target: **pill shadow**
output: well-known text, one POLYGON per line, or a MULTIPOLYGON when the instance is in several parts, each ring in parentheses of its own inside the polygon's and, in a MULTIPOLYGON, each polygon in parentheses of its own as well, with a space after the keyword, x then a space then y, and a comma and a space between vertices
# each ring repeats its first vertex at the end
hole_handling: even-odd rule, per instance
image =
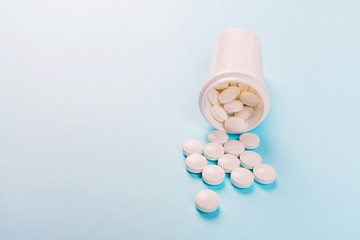
POLYGON ((206 186, 207 187, 212 190, 214 190, 214 191, 223 189, 225 186, 225 182, 224 180, 221 184, 217 185, 213 185, 207 184, 204 180, 203 182, 206 186))
POLYGON ((232 134, 228 133, 229 139, 227 140, 239 140, 239 138, 240 134, 232 134))
POLYGON ((198 179, 202 179, 201 174, 202 173, 192 173, 187 170, 186 170, 189 175, 193 178, 198 179))
POLYGON ((256 185, 263 189, 268 190, 272 190, 276 188, 277 184, 276 179, 273 183, 269 184, 262 184, 256 181, 255 182, 256 185))
POLYGON ((217 210, 213 211, 215 212, 208 213, 202 212, 198 209, 196 207, 196 209, 200 216, 201 216, 206 219, 212 219, 217 217, 220 213, 220 207, 218 207, 217 210))
POLYGON ((206 165, 218 165, 217 162, 217 161, 208 160, 207 158, 207 162, 208 164, 206 165))
POLYGON ((231 183, 231 184, 237 192, 238 192, 245 195, 250 194, 254 191, 254 185, 253 183, 250 187, 246 188, 239 188, 234 185, 231 183))

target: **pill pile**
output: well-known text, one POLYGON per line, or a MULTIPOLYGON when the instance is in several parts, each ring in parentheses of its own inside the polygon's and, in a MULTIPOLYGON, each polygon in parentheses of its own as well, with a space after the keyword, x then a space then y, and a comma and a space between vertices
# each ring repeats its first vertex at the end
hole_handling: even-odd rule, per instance
POLYGON ((211 104, 210 111, 211 115, 217 122, 222 123, 225 129, 229 132, 242 132, 245 127, 245 122, 253 116, 254 110, 258 105, 261 99, 255 89, 251 87, 241 83, 233 82, 228 83, 224 83, 219 85, 215 88, 209 91, 207 95, 208 99, 211 104))
MULTIPOLYGON (((276 172, 274 168, 267 164, 262 164, 262 159, 259 154, 251 150, 257 148, 260 143, 260 139, 255 133, 244 133, 240 135, 239 140, 230 140, 226 132, 219 130, 213 130, 208 135, 209 142, 204 146, 199 140, 189 140, 183 143, 183 152, 186 157, 185 162, 186 169, 191 173, 200 174, 204 182, 210 185, 219 185, 225 180, 225 173, 230 173, 230 180, 233 185, 238 188, 247 188, 251 186, 254 180, 262 184, 270 184, 275 180, 276 172), (217 165, 208 165, 208 161, 217 161, 217 165)), ((195 197, 195 204, 199 211, 209 213, 214 211, 218 208, 219 202, 219 197, 216 192, 206 189, 198 192, 195 197)))

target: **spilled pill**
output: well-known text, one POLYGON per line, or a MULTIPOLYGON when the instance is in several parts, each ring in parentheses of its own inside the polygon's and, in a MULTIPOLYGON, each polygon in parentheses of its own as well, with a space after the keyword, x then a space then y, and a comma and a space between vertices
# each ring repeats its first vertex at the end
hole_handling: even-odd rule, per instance
POLYGON ((202 174, 202 178, 204 182, 210 185, 216 185, 220 184, 224 181, 225 175, 225 171, 220 166, 216 165, 208 165, 203 169, 202 174))
POLYGON ((205 190, 200 190, 195 196, 195 204, 198 210, 202 212, 209 213, 214 211, 218 208, 219 202, 219 197, 217 193, 213 191, 208 189, 203 189, 205 190))
POLYGON ((205 145, 203 150, 204 154, 205 157, 209 160, 215 161, 218 160, 219 157, 224 154, 224 148, 222 144, 214 142, 212 142, 205 145))
POLYGON ((276 173, 275 169, 271 166, 267 164, 260 164, 256 166, 255 166, 253 170, 254 177, 257 182, 264 184, 268 184, 272 183, 275 179, 276 177, 276 173))
POLYGON ((186 167, 189 172, 196 173, 200 173, 207 164, 207 160, 206 159, 203 155, 196 153, 195 154, 191 154, 186 158, 185 163, 186 167))
POLYGON ((240 162, 242 166, 248 169, 253 169, 255 166, 260 164, 262 160, 261 156, 257 153, 253 151, 245 151, 240 154, 240 162))
POLYGON ((215 131, 211 131, 208 135, 208 138, 209 142, 216 142, 222 144, 224 144, 228 139, 228 134, 227 136, 226 132, 219 130, 213 130, 215 131))
POLYGON ((240 135, 239 140, 243 143, 244 143, 246 149, 254 149, 258 147, 260 143, 260 139, 256 134, 252 133, 244 133, 240 135))
POLYGON ((243 143, 239 141, 235 140, 228 140, 224 145, 225 154, 226 153, 231 154, 236 156, 237 157, 244 151, 245 147, 243 143))
POLYGON ((226 173, 230 173, 233 169, 237 168, 240 166, 240 162, 238 158, 235 156, 231 154, 224 154, 218 158, 218 165, 223 168, 226 173))
POLYGON ((244 168, 235 168, 231 173, 230 179, 233 185, 239 188, 246 188, 250 187, 253 183, 254 179, 253 173, 249 170, 244 168))
POLYGON ((198 153, 198 154, 202 154, 203 149, 203 145, 200 141, 196 140, 187 140, 187 141, 183 143, 182 147, 183 149, 183 153, 187 156, 191 154, 198 153))

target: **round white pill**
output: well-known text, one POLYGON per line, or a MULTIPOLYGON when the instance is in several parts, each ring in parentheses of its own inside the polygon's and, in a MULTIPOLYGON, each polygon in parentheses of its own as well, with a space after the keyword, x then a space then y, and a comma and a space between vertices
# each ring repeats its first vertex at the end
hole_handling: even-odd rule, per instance
POLYGON ((222 183, 223 182, 225 177, 225 173, 224 169, 217 165, 208 165, 203 169, 202 174, 202 178, 204 181, 205 182, 210 185, 217 185, 222 183))
POLYGON ((209 100, 212 105, 220 105, 219 101, 218 100, 219 92, 215 89, 211 89, 208 94, 208 96, 207 94, 209 100))
POLYGON ((198 154, 202 154, 203 149, 203 145, 200 141, 196 140, 186 140, 188 141, 184 142, 182 146, 184 154, 187 156, 191 154, 198 153, 198 154))
POLYGON ((227 113, 232 114, 232 113, 241 111, 243 108, 243 103, 241 101, 237 100, 234 100, 228 103, 224 104, 224 109, 227 113))
POLYGON ((254 149, 258 147, 260 143, 260 139, 256 134, 252 133, 245 133, 241 135, 240 135, 239 139, 243 144, 244 142, 245 148, 250 149, 254 149))
POLYGON ((222 103, 224 104, 229 102, 233 100, 240 94, 240 90, 239 88, 234 86, 231 86, 229 87, 219 94, 218 100, 222 103))
POLYGON ((224 145, 225 154, 226 153, 231 154, 236 156, 237 158, 245 149, 245 147, 243 143, 239 141, 235 140, 228 140, 224 145))
POLYGON ((205 190, 200 190, 195 196, 195 204, 198 210, 202 212, 209 213, 214 211, 218 208, 219 202, 219 197, 217 193, 213 191, 208 189, 203 189, 205 190))
POLYGON ((242 166, 248 169, 253 169, 255 166, 260 164, 262 160, 261 156, 257 153, 253 151, 245 151, 240 154, 240 162, 242 166))
POLYGON ((246 188, 250 187, 253 183, 254 178, 253 174, 250 170, 243 168, 235 168, 231 173, 230 179, 233 185, 239 188, 246 188))
POLYGON ((195 153, 188 156, 185 161, 185 164, 188 171, 194 173, 201 173, 203 169, 207 164, 207 160, 206 159, 203 155, 195 153))
POLYGON ((219 130, 213 130, 215 131, 211 131, 208 135, 208 140, 211 142, 216 142, 222 144, 224 144, 228 139, 228 134, 227 136, 226 132, 219 130))
POLYGON ((219 157, 224 154, 224 148, 222 144, 214 142, 212 142, 205 145, 203 150, 204 154, 205 157, 210 160, 214 161, 218 160, 219 157))
POLYGON ((267 164, 260 164, 256 166, 255 166, 253 170, 253 173, 256 181, 263 184, 268 184, 272 183, 275 179, 276 177, 276 173, 275 169, 271 166, 267 164))
POLYGON ((221 156, 220 156, 218 160, 218 165, 223 168, 226 173, 230 173, 233 169, 237 168, 240 166, 240 162, 238 158, 235 156, 231 154, 225 154, 221 156))
MULTIPOLYGON (((259 102, 259 98, 253 93, 251 92, 245 91, 241 93, 240 100, 246 105, 253 107, 257 106, 258 102, 259 102)), ((220 95, 219 96, 220 98, 220 95)))
POLYGON ((221 106, 215 105, 210 108, 211 115, 213 116, 216 121, 220 122, 224 122, 228 117, 227 113, 225 111, 221 106))
POLYGON ((237 133, 242 132, 245 127, 245 123, 243 119, 242 118, 234 117, 230 117, 226 119, 224 123, 224 126, 226 130, 233 133, 237 133))
POLYGON ((215 87, 216 90, 222 90, 226 89, 229 85, 229 83, 223 83, 215 87))
POLYGON ((240 83, 238 83, 238 86, 241 91, 247 91, 248 87, 248 85, 240 83))
POLYGON ((252 107, 244 106, 242 110, 234 114, 235 117, 238 117, 244 119, 242 120, 246 120, 252 116, 254 111, 252 107))

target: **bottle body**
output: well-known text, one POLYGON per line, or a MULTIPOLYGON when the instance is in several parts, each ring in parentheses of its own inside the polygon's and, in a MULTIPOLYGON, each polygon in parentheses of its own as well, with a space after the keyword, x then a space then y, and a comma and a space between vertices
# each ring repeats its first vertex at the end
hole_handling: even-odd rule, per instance
POLYGON ((201 90, 199 97, 199 105, 201 112, 206 119, 214 128, 225 131, 224 126, 213 118, 210 112, 211 104, 207 96, 209 91, 224 83, 240 83, 248 86, 255 90, 260 100, 259 104, 254 109, 254 114, 250 119, 246 120, 245 127, 241 132, 249 131, 257 126, 266 116, 270 107, 270 96, 267 88, 264 82, 262 62, 261 48, 259 40, 256 35, 247 29, 241 28, 232 28, 222 33, 216 41, 211 61, 209 75, 201 90))

